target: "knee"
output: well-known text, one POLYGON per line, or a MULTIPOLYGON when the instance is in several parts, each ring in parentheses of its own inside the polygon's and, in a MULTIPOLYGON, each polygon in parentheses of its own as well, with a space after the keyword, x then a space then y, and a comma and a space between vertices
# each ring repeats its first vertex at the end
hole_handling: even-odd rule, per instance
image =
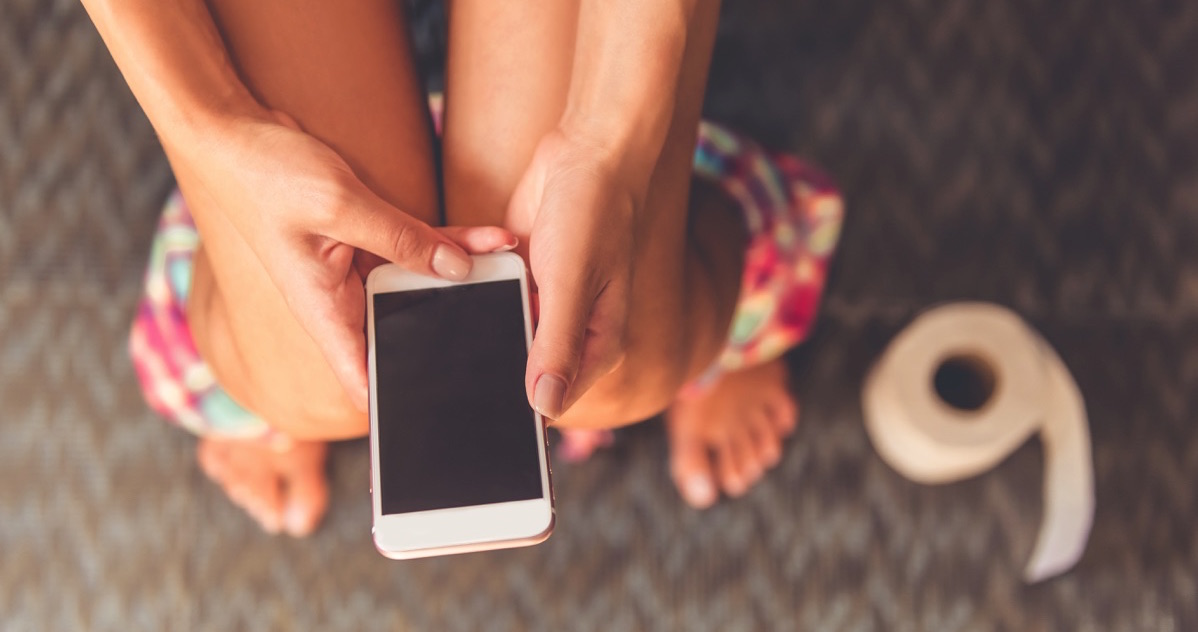
POLYGON ((594 428, 609 428, 627 425, 648 419, 664 411, 671 403, 685 382, 689 357, 680 337, 671 337, 629 345, 623 362, 610 373, 604 376, 563 415, 558 424, 565 427, 594 428))

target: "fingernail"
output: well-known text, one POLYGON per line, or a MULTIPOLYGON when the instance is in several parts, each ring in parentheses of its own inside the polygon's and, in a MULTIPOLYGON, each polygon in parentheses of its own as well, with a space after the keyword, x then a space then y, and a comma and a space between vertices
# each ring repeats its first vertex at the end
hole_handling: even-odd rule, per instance
POLYGON ((436 248, 432 262, 432 268, 437 275, 450 280, 459 281, 467 276, 471 267, 471 262, 468 256, 463 254, 453 247, 446 245, 441 245, 436 248))
POLYGON ((519 240, 516 236, 512 236, 509 242, 505 244, 494 250, 494 252, 507 252, 515 249, 519 244, 519 240))
POLYGON ((693 477, 686 482, 685 491, 688 501, 693 505, 699 507, 705 507, 711 504, 714 500, 715 491, 713 486, 709 480, 701 477, 693 477))
POLYGON ((289 534, 296 537, 307 535, 309 531, 309 523, 307 517, 301 506, 295 505, 291 505, 287 510, 285 517, 286 528, 289 534))
POLYGON ((553 375, 542 375, 538 380, 534 390, 533 404, 537 411, 543 415, 555 419, 561 415, 566 387, 563 381, 553 375))

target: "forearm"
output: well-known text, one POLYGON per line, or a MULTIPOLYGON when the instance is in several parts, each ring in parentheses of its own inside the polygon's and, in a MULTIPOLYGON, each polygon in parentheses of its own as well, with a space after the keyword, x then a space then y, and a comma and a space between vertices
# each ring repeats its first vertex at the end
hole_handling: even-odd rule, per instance
POLYGON ((675 105, 678 82, 687 42, 687 30, 696 0, 583 0, 580 9, 577 44, 570 89, 562 125, 566 129, 583 135, 602 151, 606 151, 639 187, 644 188, 665 142, 675 105))
POLYGON ((165 144, 182 144, 204 137, 214 126, 237 117, 262 117, 266 111, 253 97, 238 76, 211 14, 203 0, 81 0, 134 94, 165 144))

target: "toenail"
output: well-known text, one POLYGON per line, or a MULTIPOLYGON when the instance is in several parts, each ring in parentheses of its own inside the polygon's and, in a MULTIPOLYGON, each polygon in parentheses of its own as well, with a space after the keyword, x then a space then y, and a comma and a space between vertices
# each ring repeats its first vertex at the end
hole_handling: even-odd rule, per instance
POLYGON ((701 477, 692 477, 685 483, 685 491, 687 498, 693 505, 706 506, 714 501, 715 491, 712 484, 708 479, 701 477))
POLYGON ((308 534, 310 530, 308 517, 302 507, 298 505, 291 505, 287 510, 285 517, 286 528, 289 534, 293 536, 303 536, 308 534))

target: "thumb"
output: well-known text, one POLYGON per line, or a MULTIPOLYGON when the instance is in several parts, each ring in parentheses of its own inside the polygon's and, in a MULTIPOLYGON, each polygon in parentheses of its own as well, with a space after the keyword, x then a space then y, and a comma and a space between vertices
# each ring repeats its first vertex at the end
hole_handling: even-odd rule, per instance
POLYGON ((586 338, 586 330, 594 295, 589 296, 580 280, 557 277, 539 284, 539 299, 540 317, 530 353, 526 377, 526 387, 530 402, 537 412, 552 419, 558 419, 565 410, 565 403, 571 395, 571 387, 578 372, 586 338))
POLYGON ((540 320, 529 357, 526 385, 533 408, 550 419, 558 419, 602 377, 619 365, 623 356, 623 336, 624 324, 620 291, 609 284, 596 293, 588 283, 569 283, 541 285, 539 294, 540 320))

